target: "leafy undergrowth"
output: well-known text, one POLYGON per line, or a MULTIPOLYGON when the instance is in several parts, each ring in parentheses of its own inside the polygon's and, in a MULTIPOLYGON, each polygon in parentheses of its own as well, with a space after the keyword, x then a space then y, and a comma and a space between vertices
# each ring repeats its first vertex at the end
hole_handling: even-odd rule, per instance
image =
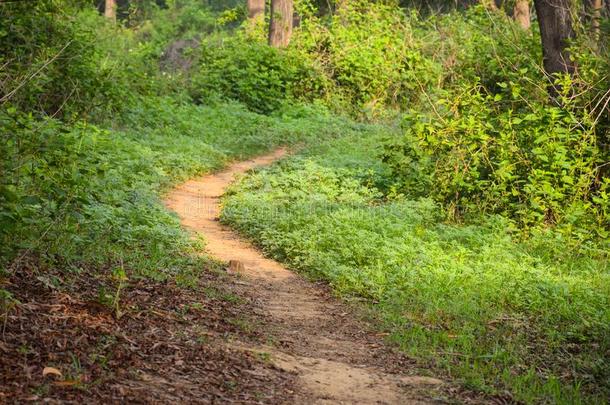
POLYGON ((13 111, 0 115, 0 124, 6 140, 0 146, 2 177, 0 184, 0 263, 10 269, 23 253, 36 253, 52 267, 55 262, 69 268, 71 263, 84 262, 97 264, 121 262, 137 274, 160 278, 175 274, 183 261, 184 254, 196 246, 180 228, 177 218, 166 210, 160 202, 159 193, 181 180, 219 168, 228 162, 264 152, 280 144, 301 142, 307 138, 332 137, 358 128, 346 121, 330 117, 310 108, 293 108, 282 116, 270 117, 249 112, 235 103, 209 107, 177 103, 168 98, 147 98, 111 130, 81 122, 70 126, 51 119, 39 120, 13 111))
MULTIPOLYGON (((264 341, 265 337, 253 327, 241 327, 252 314, 255 305, 250 298, 235 290, 229 277, 222 272, 206 271, 191 280, 190 289, 174 281, 130 280, 105 269, 90 269, 71 274, 50 269, 42 273, 36 259, 30 257, 9 277, 2 280, 2 287, 11 294, 13 303, 7 312, 0 344, 2 363, 0 367, 0 402, 7 403, 58 401, 117 402, 218 402, 277 403, 278 399, 289 401, 294 390, 292 375, 279 370, 254 354, 229 348, 225 341, 235 338, 241 341, 264 341)), ((198 265, 209 267, 209 263, 202 259, 198 265)))
POLYGON ((222 219, 253 239, 270 255, 314 277, 328 280, 341 295, 364 299, 403 350, 429 364, 434 364, 469 387, 489 393, 509 392, 514 400, 529 402, 603 402, 610 390, 610 268, 604 251, 565 251, 563 242, 551 234, 541 234, 519 242, 519 234, 508 221, 500 217, 489 217, 476 223, 458 225, 445 223, 440 208, 429 199, 409 200, 392 194, 386 168, 375 157, 381 150, 380 134, 372 137, 348 137, 311 147, 302 154, 269 169, 252 174, 234 186, 226 198, 222 219))
POLYGON ((137 401, 152 397, 161 402, 179 401, 272 402, 287 396, 291 378, 261 365, 249 355, 236 353, 206 340, 206 329, 219 336, 235 333, 242 339, 255 334, 256 328, 243 322, 252 303, 240 304, 238 299, 214 290, 213 262, 196 254, 202 243, 194 240, 180 227, 179 220, 163 206, 160 196, 168 187, 186 178, 221 168, 230 161, 258 154, 277 146, 360 131, 359 126, 310 107, 295 107, 273 117, 253 113, 236 104, 201 106, 178 103, 175 99, 148 97, 109 124, 92 125, 81 121, 71 124, 50 119, 39 119, 10 109, 0 113, 3 141, 0 146, 0 321, 3 331, 0 400, 97 398, 103 402, 130 399, 137 401), (62 372, 62 377, 42 376, 43 367, 54 367, 62 372), (248 373, 262 367, 261 375, 248 373), (212 296, 225 297, 217 303, 212 296))

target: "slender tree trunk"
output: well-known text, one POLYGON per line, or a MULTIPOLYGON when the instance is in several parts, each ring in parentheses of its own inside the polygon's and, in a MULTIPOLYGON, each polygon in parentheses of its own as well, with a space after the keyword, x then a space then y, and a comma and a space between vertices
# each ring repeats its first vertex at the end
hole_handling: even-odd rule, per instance
POLYGON ((591 0, 592 18, 592 26, 594 35, 597 41, 599 37, 600 31, 600 27, 601 13, 603 6, 603 0, 591 0))
POLYGON ((105 17, 113 21, 116 21, 116 0, 105 0, 105 6, 104 13, 105 17))
POLYGON ((519 24, 519 26, 525 30, 529 30, 531 24, 530 7, 529 0, 516 0, 514 8, 514 17, 515 21, 519 24))
POLYGON ((256 19, 261 18, 261 20, 264 15, 265 7, 265 0, 247 0, 247 5, 248 15, 250 19, 256 19))
MULTIPOLYGON (((543 52, 543 62, 545 71, 549 75, 557 73, 563 73, 574 74, 575 67, 567 48, 571 39, 575 38, 575 33, 572 24, 570 5, 571 0, 534 0, 539 25, 540 29, 543 52)), ((556 95, 557 89, 552 85, 550 91, 552 95, 556 95)))
POLYGON ((292 32, 293 18, 293 0, 271 0, 271 16, 269 32, 269 45, 279 48, 285 47, 289 44, 292 32))

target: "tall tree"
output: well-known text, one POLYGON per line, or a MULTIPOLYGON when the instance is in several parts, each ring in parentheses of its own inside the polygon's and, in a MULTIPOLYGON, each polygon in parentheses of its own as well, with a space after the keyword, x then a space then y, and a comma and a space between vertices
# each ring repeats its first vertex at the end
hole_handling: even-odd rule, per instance
MULTIPOLYGON (((567 48, 571 39, 575 38, 575 33, 572 23, 572 16, 570 6, 571 0, 534 0, 537 17, 540 29, 543 52, 543 62, 545 71, 549 75, 557 73, 564 73, 573 74, 575 67, 567 48)), ((557 90, 553 85, 550 89, 552 96, 556 94, 557 90)))
POLYGON ((269 45, 280 48, 288 46, 291 37, 293 24, 293 0, 271 0, 271 15, 269 33, 269 45))
POLYGON ((248 15, 250 19, 260 19, 264 16, 265 6, 265 0, 247 0, 247 5, 248 15))
POLYGON ((105 0, 105 3, 104 16, 113 21, 116 21, 116 0, 105 0))
POLYGON ((529 0, 516 0, 513 12, 513 16, 516 22, 525 30, 529 30, 531 23, 530 9, 530 5, 529 0))

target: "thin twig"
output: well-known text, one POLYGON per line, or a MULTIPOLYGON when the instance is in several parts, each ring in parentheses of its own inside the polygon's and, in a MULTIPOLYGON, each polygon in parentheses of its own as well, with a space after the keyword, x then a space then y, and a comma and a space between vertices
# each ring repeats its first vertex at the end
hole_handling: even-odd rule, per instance
POLYGON ((0 99, 0 103, 4 103, 9 99, 22 87, 29 81, 31 80, 47 67, 50 64, 56 60, 63 52, 73 41, 71 39, 59 52, 50 59, 43 64, 38 70, 25 79, 14 89, 10 92, 5 95, 0 99))

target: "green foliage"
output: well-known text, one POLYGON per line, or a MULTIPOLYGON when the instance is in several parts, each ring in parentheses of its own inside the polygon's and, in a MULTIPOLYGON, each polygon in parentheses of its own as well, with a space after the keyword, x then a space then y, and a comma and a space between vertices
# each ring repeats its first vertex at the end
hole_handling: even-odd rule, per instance
MULTIPOLYGON (((581 230, 582 234, 594 228, 601 237, 607 237, 609 180, 600 178, 599 168, 606 158, 600 149, 588 116, 579 116, 579 111, 566 105, 562 108, 531 103, 529 109, 519 112, 504 108, 501 94, 486 95, 478 85, 461 93, 459 98, 443 101, 448 113, 439 119, 415 113, 407 116, 404 123, 405 136, 390 140, 387 144, 384 159, 393 170, 405 193, 412 195, 428 195, 443 203, 454 217, 460 217, 463 213, 476 214, 481 212, 498 213, 517 220, 525 227, 542 224, 563 226, 569 232, 581 230)), ((518 85, 512 85, 509 90, 517 99, 522 90, 518 85)), ((509 86, 500 82, 501 87, 509 86)))
POLYGON ((540 81, 540 63, 542 59, 540 41, 536 31, 537 27, 533 26, 534 35, 520 28, 503 13, 494 13, 482 6, 474 6, 462 13, 456 12, 434 15, 420 22, 417 26, 417 35, 426 37, 426 41, 422 43, 424 54, 442 66, 442 81, 440 85, 444 90, 451 90, 456 85, 458 93, 464 85, 478 83, 491 93, 503 92, 498 83, 517 83, 528 92, 522 96, 530 99, 545 100, 547 96, 544 86, 534 85, 540 81))
POLYGON ((202 42, 199 58, 199 69, 191 78, 191 97, 200 103, 219 98, 236 100, 244 104, 254 112, 269 113, 278 109, 287 101, 296 99, 311 100, 319 96, 324 85, 323 80, 317 78, 312 67, 307 65, 306 60, 293 53, 281 52, 262 43, 248 42, 239 37, 202 42))
POLYGON ((450 218, 460 220, 486 213, 498 213, 517 221, 520 227, 529 231, 534 227, 551 227, 564 233, 575 245, 608 237, 608 182, 606 168, 610 155, 607 145, 608 115, 601 106, 607 96, 607 79, 602 74, 608 63, 599 53, 581 44, 573 51, 580 68, 575 78, 555 78, 565 92, 553 102, 549 98, 545 83, 540 81, 540 51, 538 34, 529 35, 500 13, 492 12, 482 7, 472 7, 466 12, 432 16, 416 26, 417 35, 426 35, 423 53, 443 66, 442 87, 424 95, 429 105, 421 105, 406 114, 403 121, 403 136, 388 138, 382 160, 393 170, 396 190, 410 196, 429 196, 443 205, 450 218))
POLYGON ((39 121, 17 113, 3 113, 1 122, 4 136, 2 148, 4 159, 0 184, 4 192, 1 206, 2 228, 1 238, 3 264, 7 264, 19 252, 28 252, 34 255, 42 254, 50 263, 65 262, 90 262, 98 264, 124 257, 144 268, 154 268, 164 262, 163 255, 170 253, 177 254, 189 242, 181 235, 177 222, 159 204, 154 190, 164 176, 152 150, 142 144, 123 136, 116 136, 93 125, 79 124, 69 129, 56 120, 39 121))
POLYGON ((254 111, 268 113, 278 109, 285 101, 295 100, 304 101, 321 100, 330 107, 344 111, 360 113, 363 107, 368 112, 376 112, 388 106, 398 107, 417 102, 422 91, 432 89, 441 79, 441 66, 422 54, 420 42, 414 37, 411 26, 412 21, 417 22, 417 15, 407 16, 391 5, 361 1, 347 3, 329 19, 321 19, 315 16, 315 10, 306 1, 296 5, 303 18, 301 26, 295 31, 293 41, 288 49, 279 51, 265 46, 266 36, 262 27, 253 27, 248 21, 235 36, 215 35, 203 39, 197 56, 196 67, 190 76, 188 86, 192 97, 199 102, 208 102, 215 99, 232 99, 242 102, 254 111))
MULTIPOLYGON (((352 1, 344 2, 328 20, 321 20, 312 16, 304 20, 300 31, 296 33, 293 47, 319 67, 334 85, 332 90, 340 93, 347 105, 354 104, 371 109, 378 109, 383 106, 404 106, 414 101, 421 90, 426 89, 438 80, 440 73, 440 67, 421 54, 419 40, 414 37, 410 23, 418 18, 414 15, 409 18, 394 6, 382 2, 352 1)), ((328 94, 331 99, 338 95, 328 94)))
POLYGON ((203 6, 200 1, 192 0, 172 2, 167 8, 161 9, 156 9, 149 19, 139 21, 134 25, 134 29, 143 46, 153 50, 152 54, 158 57, 169 42, 181 39, 189 39, 196 38, 216 32, 218 26, 215 15, 211 10, 203 6))
POLYGON ((433 362, 473 388, 490 392, 510 390, 515 400, 531 403, 589 401, 602 400, 610 391, 607 357, 603 354, 610 348, 610 269, 606 250, 567 249, 561 234, 539 233, 526 242, 519 242, 514 225, 500 216, 481 218, 478 222, 460 226, 443 223, 443 211, 430 199, 386 198, 374 184, 384 184, 383 177, 389 174, 377 165, 371 151, 380 150, 382 140, 391 134, 370 131, 312 147, 304 152, 306 157, 295 157, 271 169, 258 171, 232 187, 224 202, 223 220, 249 236, 268 254, 314 277, 327 280, 342 295, 376 303, 370 307, 383 326, 393 332, 392 338, 409 354, 433 362))
POLYGON ((15 299, 13 295, 8 291, 4 289, 0 288, 0 317, 5 318, 1 320, 3 323, 7 322, 9 313, 19 302, 19 301, 15 299))
POLYGON ((299 142, 312 137, 334 136, 350 129, 349 122, 327 116, 313 108, 292 108, 282 117, 271 118, 250 112, 238 105, 230 104, 208 107, 177 103, 170 98, 145 98, 127 114, 116 129, 110 130, 81 122, 70 127, 55 119, 39 120, 14 110, 2 112, 0 116, 1 133, 0 154, 0 241, 2 264, 7 265, 20 251, 42 256, 51 263, 92 263, 100 265, 120 259, 130 268, 155 277, 163 277, 174 270, 172 264, 193 247, 173 216, 160 204, 158 193, 174 182, 221 167, 230 159, 250 157, 282 143, 299 142))
POLYGON ((61 2, 45 0, 36 2, 9 2, 0 6, 0 19, 3 23, 0 33, 0 84, 0 94, 3 103, 9 102, 16 106, 25 110, 33 110, 53 116, 67 116, 88 113, 97 108, 101 108, 106 112, 116 109, 119 103, 125 102, 129 95, 114 79, 114 66, 106 61, 103 55, 95 45, 95 33, 84 25, 79 19, 75 2, 61 2))

